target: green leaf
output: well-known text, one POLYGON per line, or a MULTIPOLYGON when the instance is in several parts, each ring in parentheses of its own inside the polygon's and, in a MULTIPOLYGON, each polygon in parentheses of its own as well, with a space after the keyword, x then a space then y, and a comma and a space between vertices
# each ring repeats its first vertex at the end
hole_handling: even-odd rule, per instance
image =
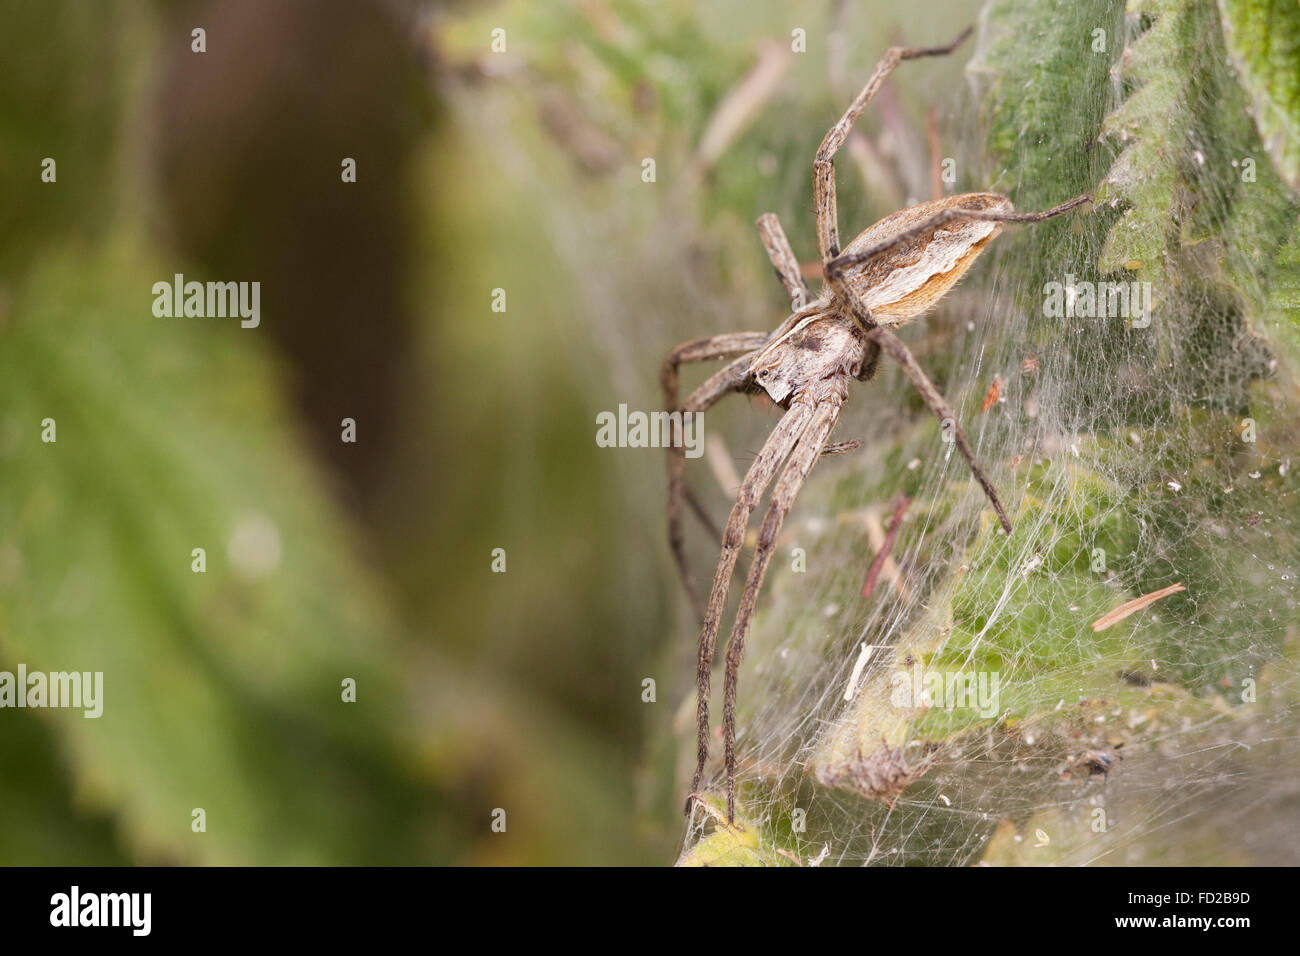
POLYGON ((1262 140, 1278 172, 1292 189, 1300 192, 1300 6, 1288 0, 1221 0, 1220 5, 1227 47, 1240 82, 1250 96, 1253 107, 1252 114, 1262 140))

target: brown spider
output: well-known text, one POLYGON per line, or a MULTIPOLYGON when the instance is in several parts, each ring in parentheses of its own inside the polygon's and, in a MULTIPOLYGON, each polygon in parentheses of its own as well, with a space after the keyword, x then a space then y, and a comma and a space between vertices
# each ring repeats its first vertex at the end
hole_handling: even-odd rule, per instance
POLYGON ((1086 773, 1085 779, 1100 775, 1106 780, 1118 761, 1123 759, 1118 751, 1123 745, 1121 743, 1101 750, 1086 750, 1075 756, 1061 775, 1061 780, 1071 780, 1076 775, 1082 776, 1086 773))
POLYGON ((844 450, 826 442, 848 394, 850 381, 871 379, 882 349, 897 361, 934 414, 953 429, 956 444, 1008 533, 1012 525, 951 409, 893 329, 922 314, 950 290, 1006 222, 1039 222, 1091 200, 1086 194, 1043 212, 1017 213, 1008 198, 991 192, 957 195, 915 205, 883 218, 841 250, 838 234, 833 157, 884 80, 902 60, 950 54, 972 32, 969 27, 948 45, 930 49, 889 48, 854 101, 823 139, 813 164, 817 238, 825 282, 812 300, 793 251, 775 214, 757 219, 758 234, 795 310, 774 332, 727 333, 678 345, 665 361, 661 377, 668 410, 703 412, 728 393, 765 391, 785 412, 745 475, 722 536, 721 552, 707 606, 702 602, 683 550, 682 501, 708 523, 702 508, 684 484, 685 456, 680 436, 669 444, 669 541, 685 587, 703 624, 698 655, 697 765, 686 810, 700 791, 708 752, 710 677, 720 620, 749 519, 782 463, 787 462, 773 490, 727 647, 724 698, 724 734, 729 824, 735 821, 735 712, 737 673, 756 602, 783 520, 819 455, 844 450), (734 359, 678 404, 680 364, 727 357, 734 359))

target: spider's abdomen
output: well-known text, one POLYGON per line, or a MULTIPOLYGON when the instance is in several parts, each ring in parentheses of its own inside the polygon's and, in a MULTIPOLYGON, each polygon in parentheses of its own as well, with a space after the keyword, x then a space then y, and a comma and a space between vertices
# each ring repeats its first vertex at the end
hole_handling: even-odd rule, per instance
MULTIPOLYGON (((1000 224, 991 222, 962 221, 943 224, 845 271, 845 279, 854 292, 863 297, 876 321, 883 325, 897 326, 921 314, 938 302, 960 279, 985 247, 1000 231, 1000 224)), ((844 255, 860 252, 909 228, 946 209, 959 207, 984 210, 1011 211, 1013 205, 1005 196, 989 193, 971 193, 942 198, 909 207, 887 216, 861 233, 843 251, 844 255)))

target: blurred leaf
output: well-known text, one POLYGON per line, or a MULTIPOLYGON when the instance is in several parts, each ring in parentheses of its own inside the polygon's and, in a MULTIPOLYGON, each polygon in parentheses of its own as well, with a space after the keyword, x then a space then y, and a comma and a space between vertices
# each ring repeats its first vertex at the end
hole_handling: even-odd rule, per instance
POLYGON ((104 5, 55 0, 34 5, 17 0, 0 0, 0 145, 0 180, 5 183, 4 203, 0 203, 0 272, 21 268, 41 253, 48 243, 72 232, 84 238, 103 234, 116 170, 117 127, 132 74, 127 65, 142 56, 142 5, 135 3, 104 5), (41 181, 44 159, 54 159, 57 178, 53 183, 41 181))
POLYGON ((81 257, 71 253, 44 262, 18 290, 0 329, 0 448, 5 488, 0 510, 0 655, 8 669, 103 671, 105 708, 99 720, 61 709, 40 715, 55 727, 81 805, 117 817, 119 832, 135 860, 151 862, 260 863, 389 862, 428 862, 435 851, 457 845, 409 757, 403 648, 377 587, 302 450, 251 337, 235 320, 154 318, 150 286, 173 271, 119 243, 103 254, 81 257), (191 809, 206 809, 207 833, 190 832, 191 809), (342 679, 356 679, 358 703, 341 702, 342 679), (191 571, 193 548, 206 548, 207 573, 191 571), (57 443, 41 442, 41 421, 57 422, 57 443))

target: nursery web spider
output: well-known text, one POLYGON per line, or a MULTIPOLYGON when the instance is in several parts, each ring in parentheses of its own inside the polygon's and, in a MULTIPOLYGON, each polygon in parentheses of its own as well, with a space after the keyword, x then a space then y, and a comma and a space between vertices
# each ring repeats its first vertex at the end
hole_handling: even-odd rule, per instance
POLYGON ((926 311, 952 288, 1005 223, 1040 222, 1091 200, 1085 194, 1042 212, 1015 213, 1009 198, 991 192, 956 195, 911 206, 882 219, 841 249, 838 232, 833 157, 884 80, 904 60, 949 54, 972 32, 969 27, 946 47, 888 49, 861 91, 823 140, 812 163, 817 235, 824 279, 818 296, 811 298, 791 247, 775 214, 766 214, 756 220, 760 238, 795 311, 773 332, 735 332, 687 342, 673 349, 663 365, 661 378, 669 411, 702 412, 731 392, 765 393, 785 411, 745 475, 721 538, 721 552, 707 604, 702 602, 683 549, 683 501, 706 519, 684 482, 685 456, 681 440, 669 443, 668 538, 685 587, 702 622, 698 656, 697 763, 686 810, 699 793, 708 756, 710 681, 719 625, 748 522, 766 488, 785 464, 772 492, 727 647, 724 694, 724 733, 728 822, 735 824, 735 710, 738 669, 758 596, 783 521, 818 457, 847 449, 826 443, 853 381, 871 379, 882 350, 898 363, 939 421, 953 422, 955 442, 1008 534, 1012 524, 952 410, 893 330, 926 311), (682 364, 721 358, 733 359, 678 404, 679 368, 682 364))

